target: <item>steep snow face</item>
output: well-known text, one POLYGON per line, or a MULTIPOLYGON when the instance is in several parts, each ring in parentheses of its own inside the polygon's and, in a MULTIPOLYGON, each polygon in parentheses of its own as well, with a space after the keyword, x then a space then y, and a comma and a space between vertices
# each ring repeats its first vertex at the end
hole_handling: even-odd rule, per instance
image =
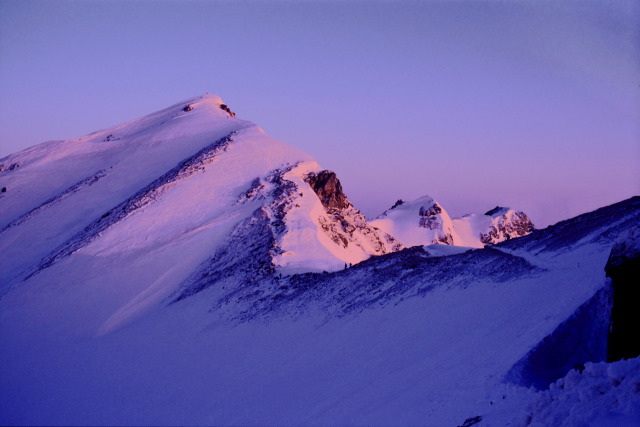
POLYGON ((460 244, 464 246, 481 247, 485 245, 492 245, 507 240, 529 234, 534 230, 533 224, 524 212, 514 210, 510 208, 502 207, 496 207, 483 215, 473 214, 467 215, 453 220, 455 230, 458 234, 460 244))
POLYGON ((371 225, 395 237, 406 247, 421 245, 441 244, 452 245, 457 244, 457 239, 452 220, 442 206, 429 196, 425 196, 419 199, 409 202, 398 201, 393 207, 386 211, 376 219, 370 222, 371 225))

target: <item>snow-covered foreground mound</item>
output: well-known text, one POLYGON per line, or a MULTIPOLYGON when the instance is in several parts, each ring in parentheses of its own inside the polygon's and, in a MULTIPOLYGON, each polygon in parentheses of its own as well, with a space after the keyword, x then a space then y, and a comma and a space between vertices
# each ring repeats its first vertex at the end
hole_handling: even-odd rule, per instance
POLYGON ((606 339, 610 286, 604 270, 614 237, 640 222, 640 198, 632 199, 486 249, 447 254, 420 246, 400 251, 394 238, 369 226, 345 197, 334 174, 320 169, 306 154, 271 139, 252 124, 233 117, 217 97, 201 97, 77 141, 53 142, 1 160, 0 185, 8 187, 0 200, 0 264, 4 293, 0 301, 0 424, 182 424, 199 425, 384 424, 459 425, 470 419, 497 425, 545 414, 531 412, 541 392, 528 391, 531 384, 543 388, 587 361, 601 361, 606 339), (344 270, 344 263, 362 261, 344 270), (319 272, 332 266, 336 272, 319 272))
POLYGON ((525 409, 529 412, 525 420, 517 420, 524 424, 539 426, 562 425, 566 426, 589 425, 629 426, 640 425, 640 358, 609 363, 587 363, 582 373, 573 370, 565 377, 552 384, 549 390, 540 393, 536 393, 525 409))

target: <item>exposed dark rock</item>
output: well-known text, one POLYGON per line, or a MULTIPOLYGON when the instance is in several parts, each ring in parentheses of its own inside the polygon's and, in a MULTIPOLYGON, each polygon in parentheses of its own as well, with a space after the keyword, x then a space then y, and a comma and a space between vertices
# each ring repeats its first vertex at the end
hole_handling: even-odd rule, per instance
POLYGON ((240 194, 238 202, 236 204, 240 203, 241 204, 250 201, 264 199, 265 185, 259 177, 256 177, 251 183, 249 188, 245 193, 240 194))
POLYGON ((324 170, 318 173, 309 173, 305 178, 305 180, 315 192, 325 208, 346 209, 352 207, 351 203, 343 192, 341 184, 334 172, 326 170, 324 170))
POLYGON ((20 167, 20 163, 16 162, 17 163, 13 163, 7 166, 5 165, 0 165, 0 172, 9 171, 13 170, 19 167, 20 167))
POLYGON ((401 250, 402 245, 391 236, 376 229, 368 224, 362 214, 355 209, 344 193, 340 182, 333 171, 324 170, 318 173, 309 173, 304 179, 316 193, 330 219, 319 217, 320 226, 333 242, 345 248, 349 246, 349 242, 354 242, 354 236, 356 232, 367 237, 373 245, 376 256, 388 252, 387 247, 391 246, 391 251, 401 250))
POLYGON ((437 229, 441 227, 442 223, 438 217, 432 216, 421 216, 419 219, 419 227, 424 228, 431 230, 437 229))
POLYGON ((393 209, 405 203, 402 199, 398 199, 390 209, 393 209))
POLYGON ((497 206, 496 207, 486 212, 484 215, 491 216, 497 213, 501 210, 503 210, 508 209, 503 207, 497 206))
POLYGON ((462 425, 458 426, 461 427, 469 427, 478 423, 482 421, 482 416, 475 416, 473 417, 467 418, 462 425))
MULTIPOLYGON (((419 227, 431 230, 440 229, 443 225, 442 218, 438 215, 442 213, 442 207, 436 203, 428 207, 426 206, 421 206, 419 212, 419 227)), ((443 243, 441 244, 453 245, 453 237, 449 234, 445 232, 445 234, 436 238, 431 244, 443 243)))
POLYGON ((236 114, 232 111, 230 109, 226 104, 221 104, 219 108, 226 112, 232 117, 236 117, 236 114))
POLYGON ((640 300, 640 228, 636 227, 621 237, 612 249, 605 269, 607 276, 611 278, 614 291, 611 325, 609 332, 608 343, 607 361, 611 362, 623 359, 634 358, 640 356, 640 341, 637 328, 640 323, 640 311, 638 307, 640 300))
POLYGON ((4 193, 7 191, 7 187, 2 187, 1 192, 4 193))
POLYGON ((420 207, 419 213, 420 217, 428 217, 437 215, 441 213, 442 212, 442 208, 436 203, 429 207, 424 206, 420 207))
POLYGON ((183 111, 188 112, 192 110, 194 108, 192 104, 185 106, 183 109, 183 111))

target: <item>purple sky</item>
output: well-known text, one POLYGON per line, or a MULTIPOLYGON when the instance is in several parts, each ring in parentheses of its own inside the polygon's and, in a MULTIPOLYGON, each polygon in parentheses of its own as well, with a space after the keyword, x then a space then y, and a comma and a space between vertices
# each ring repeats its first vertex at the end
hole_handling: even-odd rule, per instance
POLYGON ((440 201, 452 216, 489 210, 498 204, 525 210, 539 227, 640 193, 640 1, 489 2, 336 1, 252 2, 51 1, 0 1, 0 157, 47 140, 73 138, 159 110, 181 100, 207 92, 220 95, 240 117, 254 121, 269 134, 313 155, 321 165, 337 172, 350 199, 368 216, 379 214, 398 198, 413 199, 428 194, 440 201))

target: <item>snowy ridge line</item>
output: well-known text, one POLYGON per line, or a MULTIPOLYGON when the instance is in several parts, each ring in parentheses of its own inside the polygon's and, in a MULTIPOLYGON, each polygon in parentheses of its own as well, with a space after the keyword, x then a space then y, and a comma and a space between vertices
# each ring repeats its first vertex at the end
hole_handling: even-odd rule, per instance
POLYGON ((192 275, 180 285, 178 290, 169 297, 170 304, 180 301, 230 277, 240 277, 244 286, 235 289, 226 298, 230 299, 244 288, 254 288, 256 284, 276 272, 273 257, 284 251, 278 244, 278 237, 286 232, 285 215, 293 206, 293 194, 297 192, 297 185, 283 176, 298 166, 300 161, 282 168, 274 169, 265 177, 265 182, 275 185, 265 196, 261 193, 266 187, 260 183, 260 178, 255 178, 249 189, 237 203, 243 203, 249 200, 272 198, 272 202, 255 210, 251 216, 235 225, 223 245, 216 251, 214 255, 200 265, 192 275))
POLYGON ((80 181, 54 196, 45 201, 44 203, 37 207, 22 215, 10 223, 0 230, 0 234, 12 227, 18 226, 44 210, 61 202, 72 194, 77 192, 86 186, 91 186, 101 179, 106 176, 106 172, 104 169, 80 181))
POLYGON ((220 153, 226 151, 233 140, 232 136, 237 132, 234 131, 202 149, 195 154, 182 161, 175 167, 143 188, 125 201, 116 206, 91 223, 83 230, 55 249, 51 255, 43 259, 35 270, 22 280, 26 280, 41 271, 49 267, 62 258, 70 255, 89 244, 103 232, 136 211, 160 199, 177 181, 188 178, 203 170, 205 166, 213 162, 220 153))
MULTIPOLYGON (((286 276, 274 275, 250 276, 249 280, 226 279, 234 266, 230 266, 228 272, 219 274, 216 279, 221 279, 215 304, 210 311, 217 311, 230 320, 242 323, 260 319, 266 320, 279 317, 301 318, 313 310, 321 310, 325 322, 388 304, 397 304, 406 299, 414 297, 423 297, 441 286, 466 288, 484 280, 500 283, 525 275, 542 273, 545 269, 532 265, 524 258, 491 249, 471 250, 462 254, 440 257, 432 257, 421 247, 412 247, 398 252, 372 257, 349 268, 332 273, 308 273, 286 276)), ((174 303, 200 290, 189 294, 182 294, 174 303)))
POLYGON ((507 241, 497 243, 496 246, 512 249, 524 249, 534 255, 539 253, 555 251, 569 248, 573 245, 580 243, 603 243, 615 238, 620 231, 640 224, 640 196, 635 196, 629 199, 557 223, 541 230, 536 230, 528 235, 507 241))

